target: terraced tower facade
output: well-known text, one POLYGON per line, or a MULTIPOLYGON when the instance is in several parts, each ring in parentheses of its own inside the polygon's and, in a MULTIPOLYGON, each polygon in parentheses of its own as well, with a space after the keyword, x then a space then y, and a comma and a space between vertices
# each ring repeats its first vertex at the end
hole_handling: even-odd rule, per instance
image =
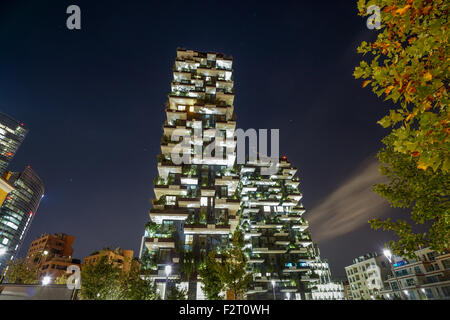
POLYGON ((261 170, 269 165, 260 161, 248 162, 241 168, 240 190, 242 207, 241 216, 241 225, 246 242, 245 251, 249 259, 249 269, 254 273, 252 286, 247 293, 247 299, 292 299, 301 300, 313 298, 312 293, 316 284, 320 281, 319 273, 315 271, 317 259, 312 240, 308 230, 308 223, 302 216, 306 211, 301 203, 302 195, 298 190, 299 180, 295 175, 298 170, 287 161, 286 157, 281 157, 276 174, 264 175, 261 170))
POLYGON ((205 254, 228 244, 229 235, 237 226, 239 222, 237 215, 240 204, 236 191, 239 180, 236 164, 234 131, 236 126, 233 103, 234 99, 232 65, 232 59, 220 54, 178 49, 174 67, 171 89, 165 111, 167 117, 163 127, 163 134, 161 142, 161 152, 158 156, 158 175, 155 179, 153 206, 150 212, 150 221, 146 227, 141 255, 148 255, 153 271, 150 276, 155 279, 164 297, 166 279, 179 280, 185 283, 189 282, 189 299, 201 299, 200 283, 196 280, 198 263, 205 254), (168 277, 165 271, 167 265, 172 269, 168 277), (215 149, 210 153, 212 145, 215 149))

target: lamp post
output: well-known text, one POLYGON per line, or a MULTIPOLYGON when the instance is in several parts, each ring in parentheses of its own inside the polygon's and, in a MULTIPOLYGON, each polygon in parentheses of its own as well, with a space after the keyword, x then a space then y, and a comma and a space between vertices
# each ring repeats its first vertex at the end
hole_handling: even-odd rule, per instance
POLYGON ((402 292, 400 287, 400 283, 398 279, 394 270, 394 268, 392 262, 392 254, 390 250, 388 249, 384 249, 383 252, 384 255, 388 260, 391 266, 391 270, 395 278, 397 285, 397 289, 400 293, 401 300, 402 299, 404 299, 404 296, 402 292))
POLYGON ((167 298, 167 292, 168 282, 168 278, 171 273, 172 269, 171 265, 166 265, 165 268, 166 279, 166 283, 164 295, 164 300, 168 299, 167 298))
POLYGON ((275 280, 271 280, 271 282, 273 289, 273 300, 276 300, 275 290, 275 286, 276 284, 275 280))

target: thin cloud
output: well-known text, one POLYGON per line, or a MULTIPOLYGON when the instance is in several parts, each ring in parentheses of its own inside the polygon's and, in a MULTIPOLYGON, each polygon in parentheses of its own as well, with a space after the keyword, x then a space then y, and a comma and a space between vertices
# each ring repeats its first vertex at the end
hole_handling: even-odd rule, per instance
POLYGON ((315 241, 319 242, 328 241, 344 234, 348 234, 361 227, 368 224, 369 219, 383 216, 390 209, 387 201, 379 195, 373 192, 373 185, 382 182, 384 178, 378 171, 379 162, 372 160, 364 161, 364 165, 358 169, 331 194, 327 197, 316 207, 310 210, 308 215, 308 219, 314 230, 312 233, 315 241))

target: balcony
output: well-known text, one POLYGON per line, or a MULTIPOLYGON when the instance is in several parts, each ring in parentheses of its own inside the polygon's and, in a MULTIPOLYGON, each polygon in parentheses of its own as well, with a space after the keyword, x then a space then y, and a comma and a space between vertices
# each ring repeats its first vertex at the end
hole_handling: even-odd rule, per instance
POLYGON ((155 195, 158 199, 162 197, 163 196, 169 195, 178 196, 186 196, 187 194, 187 188, 186 186, 174 185, 156 185, 154 188, 155 195))
POLYGON ((282 247, 276 246, 275 247, 271 247, 253 248, 252 251, 253 253, 266 254, 282 254, 286 253, 286 249, 282 247))
POLYGON ((152 251, 159 248, 175 248, 175 243, 173 238, 164 238, 152 237, 148 237, 146 238, 145 239, 145 245, 148 249, 152 251))
POLYGON ((204 224, 185 224, 184 227, 184 233, 187 234, 216 234, 225 235, 230 233, 230 226, 228 225, 224 225, 204 224))
POLYGON ((200 208, 200 198, 198 197, 194 198, 179 198, 178 201, 178 206, 181 208, 200 208))
POLYGON ((160 206, 155 208, 155 205, 150 211, 150 219, 155 222, 159 224, 162 223, 162 220, 185 220, 187 219, 189 215, 189 211, 186 209, 182 208, 178 208, 171 206, 160 206))

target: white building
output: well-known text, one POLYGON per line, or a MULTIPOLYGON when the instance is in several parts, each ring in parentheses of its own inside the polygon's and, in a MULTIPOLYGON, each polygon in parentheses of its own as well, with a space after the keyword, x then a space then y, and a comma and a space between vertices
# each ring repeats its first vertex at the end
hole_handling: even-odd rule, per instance
POLYGON ((428 248, 424 248, 415 252, 417 259, 398 258, 393 264, 393 269, 396 275, 390 274, 387 279, 384 290, 381 293, 385 299, 400 299, 415 300, 438 299, 450 299, 450 252, 439 253, 428 248))
POLYGON ((384 282, 390 272, 390 264, 387 258, 376 253, 371 253, 354 259, 352 265, 345 267, 347 277, 349 284, 349 300, 365 300, 374 299, 378 296, 380 296, 380 292, 384 289, 384 282))

